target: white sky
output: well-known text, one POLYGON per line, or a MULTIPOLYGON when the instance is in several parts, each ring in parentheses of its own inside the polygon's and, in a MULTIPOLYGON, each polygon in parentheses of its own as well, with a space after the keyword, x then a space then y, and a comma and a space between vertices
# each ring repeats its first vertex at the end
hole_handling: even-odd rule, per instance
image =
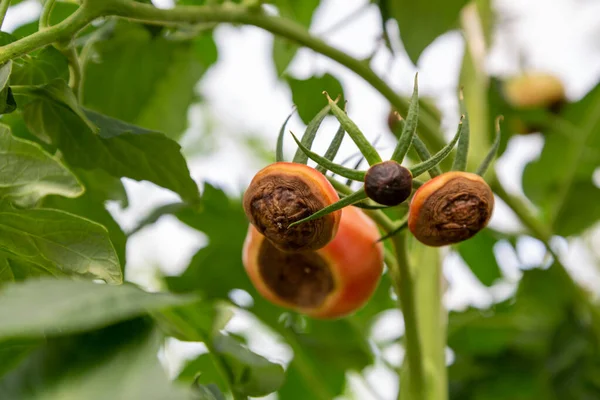
MULTIPOLYGON (((272 36, 256 28, 221 26, 214 31, 219 50, 219 61, 205 76, 197 88, 207 102, 190 110, 191 127, 183 141, 184 146, 200 134, 207 119, 213 121, 216 147, 210 156, 194 157, 188 160, 196 182, 208 181, 218 184, 231 193, 239 193, 256 171, 265 165, 235 143, 241 135, 252 134, 263 138, 274 145, 277 132, 292 108, 291 95, 286 85, 278 81, 270 57, 272 36)), ((519 54, 524 55, 525 66, 555 73, 564 81, 569 98, 578 99, 597 83, 600 71, 600 2, 580 0, 500 0, 493 3, 501 13, 503 22, 488 58, 487 69, 494 74, 505 75, 519 71, 519 54)), ((151 287, 154 267, 171 274, 182 272, 194 253, 205 244, 203 235, 187 227, 171 217, 164 217, 156 224, 143 230, 128 241, 128 279, 151 287)), ((470 304, 483 306, 512 294, 522 268, 541 264, 544 253, 542 243, 525 236, 519 241, 516 253, 507 244, 499 244, 495 250, 507 279, 490 290, 483 287, 457 257, 450 255, 443 266, 450 286, 445 299, 447 307, 458 309, 470 304)), ((331 61, 308 50, 301 50, 290 67, 290 74, 303 79, 315 73, 330 72, 342 82, 349 105, 349 114, 371 140, 382 134, 380 145, 389 149, 393 143, 385 125, 389 106, 385 100, 358 77, 331 61)), ((464 42, 458 32, 451 32, 437 39, 423 54, 418 64, 420 92, 435 98, 445 114, 444 127, 452 131, 458 119, 455 95, 464 42)), ((599 258, 600 233, 596 232, 572 241, 557 240, 568 264, 580 280, 597 291, 600 286, 599 258)), ((350 24, 327 37, 329 43, 359 57, 365 57, 373 51, 380 29, 376 10, 371 6, 350 24)), ((515 138, 496 166, 499 177, 511 192, 522 193, 520 186, 522 169, 528 161, 537 157, 543 144, 543 138, 537 134, 515 138)), ((124 228, 128 229, 154 207, 178 199, 174 194, 148 183, 125 180, 131 206, 125 211, 112 204, 110 209, 124 228)), ((374 69, 386 77, 397 90, 408 95, 412 89, 412 79, 417 70, 403 54, 393 61, 385 48, 380 48, 373 61, 374 69)), ((317 11, 311 27, 311 32, 320 33, 368 1, 361 0, 325 0, 317 11)), ((366 374, 383 400, 395 398, 396 383, 390 372, 379 364, 366 374)), ((29 0, 9 10, 3 29, 10 31, 23 22, 38 18, 39 3, 29 0)), ((250 345, 256 351, 274 360, 289 360, 289 350, 260 334, 250 336, 250 345)), ((509 230, 518 229, 518 222, 504 204, 498 202, 492 222, 493 227, 509 230)), ((393 312, 379 323, 375 333, 379 335, 404 329, 400 313, 393 312)), ((180 365, 181 357, 190 356, 190 346, 172 342, 168 354, 169 364, 174 368, 180 365)), ((359 379, 352 379, 357 399, 373 399, 359 379)), ((230 328, 241 331, 250 326, 250 319, 235 318, 230 328)), ((295 115, 288 126, 293 132, 301 132, 305 128, 295 115)), ((326 121, 321 129, 332 134, 337 127, 333 121, 326 121)), ((345 141, 341 153, 350 154, 355 151, 349 140, 345 141)), ((327 137, 315 144, 318 151, 324 151, 327 137)), ((398 359, 399 349, 393 348, 385 353, 398 359)), ((166 7, 172 2, 163 0, 154 3, 166 7)), ((294 153, 288 140, 287 155, 294 153)))

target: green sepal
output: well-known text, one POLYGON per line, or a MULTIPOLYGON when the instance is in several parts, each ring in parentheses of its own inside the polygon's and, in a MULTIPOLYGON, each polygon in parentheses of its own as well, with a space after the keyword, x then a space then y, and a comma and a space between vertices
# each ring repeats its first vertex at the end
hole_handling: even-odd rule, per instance
MULTIPOLYGON (((342 142, 345 135, 345 130, 341 124, 328 148, 324 156, 328 160, 333 161, 340 147, 342 142)), ((326 173, 326 168, 319 165, 315 168, 322 173, 326 173)))
POLYGON ((294 134, 290 132, 293 138, 297 144, 299 148, 307 157, 316 162, 320 165, 333 172, 343 177, 359 181, 364 181, 366 173, 365 171, 358 171, 336 164, 312 151, 307 148, 298 140, 294 134))
MULTIPOLYGON (((302 143, 306 149, 310 149, 311 148, 317 132, 323 120, 331 110, 331 106, 327 105, 310 121, 307 127, 305 132, 302 137, 302 143)), ((298 149, 295 154, 293 161, 295 163, 307 164, 308 160, 307 154, 299 149, 298 149)))
POLYGON ((470 137, 470 130, 469 117, 464 100, 462 89, 459 96, 460 110, 463 117, 462 120, 463 125, 462 128, 462 132, 457 145, 457 149, 451 170, 455 171, 465 171, 467 166, 468 156, 470 137))
MULTIPOLYGON (((364 156, 361 155, 361 156, 357 162, 355 164, 353 168, 353 170, 357 170, 365 159, 364 156)), ((350 187, 352 184, 352 179, 347 179, 347 182, 346 180, 345 184, 350 187)), ((366 177, 366 172, 365 175, 366 177)))
MULTIPOLYGON (((412 144, 419 157, 423 162, 431 158, 431 154, 424 143, 419 137, 418 135, 414 135, 413 142, 412 144)), ((441 168, 437 164, 428 171, 431 177, 433 178, 442 174, 441 168)))
POLYGON ((362 188, 344 197, 338 201, 316 212, 310 216, 299 221, 294 222, 288 226, 288 229, 305 222, 316 219, 320 218, 345 207, 352 205, 361 201, 367 198, 367 196, 363 188, 362 188))
POLYGON ((402 132, 391 158, 391 160, 401 163, 404 159, 409 149, 415 135, 418 123, 419 108, 418 89, 418 74, 416 74, 414 80, 414 88, 408 111, 406 120, 404 124, 398 124, 403 126, 402 132))
POLYGON ((412 186, 414 189, 418 189, 419 188, 426 183, 413 179, 412 182, 412 186))
POLYGON ((285 120, 281 128, 277 138, 276 149, 276 162, 280 162, 284 161, 283 146, 283 142, 285 130, 286 127, 288 122, 296 110, 295 106, 292 111, 285 120))
POLYGON ((496 136, 493 144, 488 153, 478 168, 476 172, 478 175, 483 176, 486 172, 489 166, 495 157, 497 153, 501 140, 501 135, 500 122, 504 119, 503 116, 498 116, 495 121, 496 132, 496 136))
POLYGON ((402 231, 402 230, 407 228, 408 224, 408 213, 403 219, 399 221, 398 226, 391 231, 387 233, 383 236, 378 239, 377 242, 381 242, 397 234, 402 231))
POLYGON ((457 131, 451 142, 450 142, 436 154, 427 160, 420 163, 409 169, 414 177, 418 176, 436 166, 448 156, 457 142, 460 137, 461 137, 463 124, 462 123, 462 115, 461 120, 458 127, 457 131))
MULTIPOLYGON (((346 132, 341 124, 340 126, 328 147, 325 153, 324 157, 332 162, 335 157, 343 142, 346 132)), ((324 174, 328 169, 317 164, 317 171, 318 171, 324 174)))
POLYGON ((389 208, 390 206, 379 205, 364 203, 360 202, 353 205, 354 206, 362 209, 373 210, 379 210, 389 208))
POLYGON ((357 126, 339 106, 337 106, 336 101, 332 100, 326 92, 323 92, 326 96, 332 111, 340 123, 362 153, 369 164, 369 165, 373 165, 383 161, 375 148, 366 138, 357 126))

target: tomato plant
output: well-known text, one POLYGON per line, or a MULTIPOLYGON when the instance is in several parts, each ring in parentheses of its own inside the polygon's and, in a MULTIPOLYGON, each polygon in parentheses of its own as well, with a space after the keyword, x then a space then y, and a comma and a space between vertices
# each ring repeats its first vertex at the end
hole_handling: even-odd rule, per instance
MULTIPOLYGON (((595 289, 575 278, 570 250, 598 234, 600 188, 596 180, 600 164, 600 87, 592 88, 580 101, 570 98, 562 80, 550 73, 531 70, 509 77, 493 77, 482 67, 499 21, 489 0, 382 0, 366 2, 353 12, 350 2, 334 4, 345 17, 332 30, 369 11, 377 17, 379 41, 370 57, 361 58, 330 43, 328 30, 316 35, 310 25, 324 2, 276 0, 175 0, 168 4, 146 0, 32 0, 40 6, 39 19, 0 33, 0 399, 244 399, 267 396, 284 400, 353 398, 410 399, 600 399, 600 312, 595 289), (228 43, 215 44, 215 34, 222 25, 252 26, 273 35, 271 61, 280 83, 291 89, 290 116, 271 113, 280 130, 269 134, 270 144, 236 143, 264 156, 240 194, 224 190, 218 182, 193 178, 184 137, 209 142, 207 132, 189 132, 188 122, 202 100, 195 89, 228 43), (416 66, 425 48, 441 35, 458 28, 467 46, 461 63, 460 83, 452 95, 459 109, 449 118, 459 122, 450 136, 442 131, 441 110, 418 90, 428 79, 414 75, 412 92, 397 90, 375 62, 376 55, 405 56, 416 66), (208 239, 179 274, 158 274, 153 285, 135 284, 126 251, 139 231, 168 216, 208 239), (380 116, 391 148, 382 150, 351 107, 359 101, 334 72, 316 73, 303 80, 289 71, 301 47, 334 61, 385 101, 385 110, 365 110, 370 118, 380 116), (458 256, 479 286, 493 291, 509 283, 514 291, 483 306, 448 309, 444 296, 450 289, 442 268, 458 256), (130 227, 117 217, 113 207, 132 208, 124 183, 146 181, 179 197, 178 201, 157 207, 130 227), (518 195, 497 176, 496 159, 533 131, 543 143, 538 157, 526 163, 518 195), (506 275, 506 254, 519 254, 522 240, 533 240, 544 253, 535 266, 519 262, 519 277, 511 282, 506 275), (168 373, 169 343, 201 343, 203 350, 187 353, 181 367, 168 373), (506 229, 492 217, 510 211, 519 221, 518 229, 506 229), (259 346, 249 340, 253 333, 285 347, 259 346), (385 372, 387 386, 378 387, 372 373, 385 372), (342 158, 343 140, 359 160, 342 158), (288 124, 293 116, 304 130, 291 133, 288 124), (330 122, 338 128, 332 138, 325 133, 330 122), (234 321, 244 321, 250 328, 236 331, 234 321), (284 151, 286 143, 295 150, 292 158, 284 151)), ((0 27, 7 22, 20 0, 0 0, 0 27)), ((228 153, 216 162, 215 169, 240 161, 228 153)))

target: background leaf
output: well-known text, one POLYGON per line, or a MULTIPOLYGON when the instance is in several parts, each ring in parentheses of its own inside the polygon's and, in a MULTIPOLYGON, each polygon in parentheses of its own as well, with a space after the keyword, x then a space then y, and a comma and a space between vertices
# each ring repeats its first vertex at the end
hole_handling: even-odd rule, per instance
POLYGON ((321 109, 327 105, 326 97, 321 92, 327 91, 331 98, 334 99, 339 95, 343 95, 338 103, 341 107, 344 103, 343 92, 342 86, 336 78, 327 73, 319 77, 315 76, 305 80, 296 79, 291 77, 286 78, 292 92, 292 99, 298 110, 298 113, 304 123, 308 124, 312 119, 321 109))
POLYGON ((185 201, 197 201, 199 195, 197 185, 190 177, 186 162, 180 152, 180 146, 174 141, 159 133, 146 130, 88 110, 84 110, 87 122, 74 112, 52 98, 42 97, 25 104, 23 117, 30 131, 39 137, 48 140, 61 150, 69 164, 88 170, 99 168, 104 170, 114 177, 127 177, 137 180, 147 180, 178 193, 185 201), (90 123, 100 130, 97 136, 90 128, 90 123))
POLYGON ((66 168, 59 160, 49 155, 37 144, 13 137, 8 126, 0 124, 0 153, 1 157, 0 178, 0 197, 8 196, 21 205, 33 205, 41 198, 50 194, 71 197, 76 197, 82 194, 84 189, 73 173, 66 168))
POLYGON ((89 281, 76 281, 65 279, 40 279, 6 285, 0 295, 0 316, 4 322, 0 328, 0 338, 30 338, 61 335, 87 331, 143 315, 152 311, 197 300, 192 296, 180 296, 163 293, 148 293, 128 284, 118 286, 94 283, 89 281))
POLYGON ((491 286, 496 280, 501 278, 502 274, 494 253, 494 247, 498 239, 494 237, 489 229, 485 229, 469 240, 463 242, 456 246, 461 257, 469 267, 475 276, 486 286, 491 286))
POLYGON ((40 85, 48 83, 56 79, 61 79, 68 81, 69 75, 68 62, 65 56, 53 46, 47 46, 39 50, 31 53, 23 57, 15 59, 13 70, 10 81, 11 85, 40 85))
POLYGON ((13 371, 6 375, 0 382, 0 397, 6 399, 26 399, 63 400, 67 398, 97 400, 109 398, 118 399, 161 399, 188 400, 190 392, 172 384, 161 366, 157 357, 159 339, 148 320, 138 319, 125 322, 97 331, 52 339, 33 353, 13 371))
POLYGON ((154 35, 142 25, 119 21, 111 33, 104 38, 93 43, 90 48, 93 56, 88 57, 84 67, 83 104, 91 109, 107 115, 151 130, 163 132, 168 136, 175 139, 181 136, 187 126, 187 114, 189 106, 195 101, 195 85, 208 68, 217 61, 217 49, 210 33, 203 34, 193 39, 179 39, 173 33, 168 37, 161 33, 154 35))
POLYGON ((23 210, 14 208, 5 202, 0 204, 0 251, 9 257, 35 264, 51 272, 56 271, 63 274, 86 276, 92 278, 100 278, 112 283, 120 283, 123 278, 117 255, 109 239, 106 229, 100 225, 75 215, 56 210, 46 209, 37 209, 23 210))
POLYGON ((540 207, 546 220, 553 225, 555 232, 560 235, 567 236, 579 233, 600 219, 600 202, 596 201, 600 196, 600 189, 593 182, 593 175, 600 162, 600 87, 599 85, 578 102, 566 105, 556 121, 544 129, 545 143, 540 157, 527 165, 523 175, 523 186, 525 193, 534 203, 540 207), (576 210, 585 210, 585 212, 573 212, 576 210))
POLYGON ((457 24, 460 11, 468 0, 425 0, 421 1, 401 0, 380 0, 379 4, 383 22, 393 17, 398 23, 402 42, 406 51, 412 62, 416 65, 419 57, 425 48, 439 36, 451 29, 457 24))
MULTIPOLYGON (((313 13, 319 5, 319 0, 307 0, 303 1, 283 0, 276 0, 275 3, 281 16, 291 19, 309 29, 313 13)), ((298 49, 297 45, 279 37, 274 37, 273 42, 273 51, 272 56, 278 76, 282 76, 294 57, 298 49)))

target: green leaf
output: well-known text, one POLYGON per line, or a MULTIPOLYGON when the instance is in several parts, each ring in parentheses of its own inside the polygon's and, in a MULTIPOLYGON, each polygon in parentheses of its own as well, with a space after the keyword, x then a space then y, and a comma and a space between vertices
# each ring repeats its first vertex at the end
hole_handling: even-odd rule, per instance
POLYGON ((226 392, 228 389, 228 384, 215 366, 213 356, 207 353, 203 353, 194 359, 188 362, 177 377, 178 381, 189 384, 195 383, 205 385, 215 385, 222 391, 226 392))
POLYGON ((313 117, 328 104, 327 99, 321 94, 325 91, 334 97, 341 95, 340 102, 344 103, 343 94, 343 88, 337 79, 333 76, 329 74, 325 74, 321 76, 314 76, 305 80, 301 80, 290 77, 286 78, 292 92, 292 100, 298 109, 298 113, 304 123, 309 124, 313 117))
POLYGON ((197 385, 193 386, 194 398, 196 400, 226 400, 226 398, 215 384, 210 384, 206 385, 197 385))
MULTIPOLYGON (((450 142, 434 155, 420 163, 410 168, 410 170, 413 176, 416 177, 427 171, 429 171, 437 167, 439 168, 439 163, 445 159, 450 153, 453 149, 460 137, 462 136, 463 130, 462 117, 456 133, 450 142)), ((413 144, 416 143, 420 143, 420 140, 413 140, 413 144)))
POLYGON ((116 399, 155 399, 186 400, 190 398, 190 392, 173 384, 168 378, 157 357, 160 343, 160 338, 147 320, 138 319, 119 324, 97 331, 52 339, 33 353, 23 362, 0 382, 0 397, 4 399, 55 400, 75 399, 102 400, 109 398, 116 399))
POLYGON ((88 110, 84 110, 88 124, 72 111, 52 98, 41 97, 27 104, 24 109, 24 120, 30 130, 39 137, 48 139, 59 148, 70 165, 89 170, 98 168, 103 169, 114 177, 127 177, 137 180, 147 180, 178 193, 186 201, 197 201, 199 196, 197 185, 190 176, 185 160, 180 152, 180 146, 174 141, 157 132, 152 132, 88 110), (89 128, 90 123, 99 129, 98 136, 89 128))
POLYGON ((121 267, 123 270, 126 263, 126 246, 127 238, 120 226, 106 209, 105 202, 109 200, 118 201, 122 207, 126 207, 128 203, 127 193, 120 179, 111 176, 102 170, 84 170, 76 169, 75 172, 82 182, 85 188, 85 192, 82 196, 72 199, 59 196, 47 196, 41 203, 41 207, 48 208, 58 209, 78 215, 103 225, 108 231, 110 239, 116 251, 120 261, 121 267))
MULTIPOLYGON (((319 0, 307 0, 303 1, 283 0, 275 0, 275 5, 278 9, 281 16, 290 19, 306 28, 310 27, 312 16, 319 4, 319 0)), ((278 76, 282 76, 294 57, 298 49, 296 44, 276 36, 273 42, 273 53, 272 55, 276 70, 278 76)))
POLYGON ((295 107, 294 109, 288 116, 285 120, 281 127, 277 138, 276 147, 276 162, 279 162, 284 161, 283 146, 284 139, 285 129, 289 120, 295 112, 295 107))
POLYGON ((449 369, 450 385, 450 396, 451 400, 512 399, 532 400, 553 398, 560 399, 596 399, 600 393, 600 386, 595 378, 600 370, 600 354, 596 335, 586 315, 581 314, 564 286, 564 275, 553 266, 546 270, 530 270, 525 272, 515 297, 484 310, 469 309, 463 312, 453 312, 450 316, 449 342, 455 353, 455 361, 449 369))
POLYGON ((406 51, 412 62, 416 65, 419 58, 424 49, 439 36, 457 26, 460 11, 468 0, 432 0, 422 1, 400 0, 381 0, 379 3, 383 21, 393 18, 398 22, 402 42, 406 51))
POLYGON ((161 34, 154 35, 141 25, 119 21, 111 34, 91 45, 90 50, 94 56, 88 57, 83 69, 84 77, 82 102, 86 107, 107 115, 151 130, 163 132, 169 137, 175 139, 179 138, 187 127, 188 108, 196 100, 195 85, 207 70, 217 59, 217 49, 210 34, 203 34, 192 40, 177 38, 177 35, 165 36, 161 34))
MULTIPOLYGON (((204 342, 211 353, 213 365, 212 369, 219 369, 228 376, 227 386, 234 392, 246 396, 264 396, 277 390, 282 384, 284 377, 283 368, 278 364, 272 363, 250 351, 237 340, 232 337, 219 333, 223 326, 218 326, 219 312, 213 307, 204 307, 196 305, 191 305, 162 311, 161 318, 169 323, 178 333, 176 337, 183 340, 204 342)), ((213 382, 209 382, 203 377, 202 383, 224 383, 209 372, 209 377, 213 376, 213 382)), ((225 325, 230 316, 226 315, 225 321, 219 325, 225 325)), ((228 390, 226 386, 221 386, 222 390, 228 390)), ((198 373, 203 371, 195 371, 194 376, 198 373)))
POLYGON ((396 124, 398 130, 402 127, 398 142, 390 159, 400 163, 403 161, 413 141, 416 131, 418 123, 419 109, 418 84, 418 76, 416 73, 414 80, 414 88, 407 114, 406 123, 402 124, 398 122, 396 124))
MULTIPOLYGON (((469 115, 463 96, 462 88, 459 95, 459 106, 462 117, 463 116, 462 120, 463 124, 463 131, 457 145, 457 149, 451 169, 453 171, 466 171, 467 166, 470 138, 470 130, 469 115)), ((493 156, 495 156, 495 151, 493 156)))
POLYGON ((7 86, 12 69, 13 62, 10 60, 4 64, 0 68, 0 114, 8 114, 12 112, 16 109, 16 104, 11 88, 7 86))
POLYGON ((197 299, 192 296, 185 296, 162 293, 148 293, 130 284, 116 286, 86 281, 77 281, 65 279, 52 279, 47 278, 6 285, 0 293, 0 317, 4 321, 0 329, 0 338, 31 338, 61 335, 87 331, 143 315, 149 312, 177 305, 193 302, 197 299))
POLYGON ((336 117, 344 129, 348 134, 356 145, 364 157, 371 166, 383 161, 374 146, 369 142, 358 127, 340 107, 336 104, 337 100, 332 100, 328 93, 324 93, 331 108, 333 113, 336 117))
POLYGON ((279 389, 284 381, 284 372, 281 365, 273 363, 243 347, 240 343, 231 337, 222 335, 217 335, 213 340, 212 346, 215 352, 224 359, 232 373, 233 379, 233 390, 244 395, 257 397, 266 395, 279 389))
POLYGON ((95 222, 103 226, 107 229, 110 240, 114 247, 120 262, 121 269, 123 270, 126 262, 126 247, 127 237, 121 228, 104 206, 104 201, 95 196, 92 191, 88 190, 83 196, 73 199, 56 196, 49 196, 44 199, 42 203, 42 207, 56 209, 75 214, 95 222))
POLYGON ((501 141, 501 134, 500 123, 504 117, 498 116, 495 121, 495 128, 496 136, 489 151, 488 152, 477 169, 476 173, 481 176, 484 176, 487 170, 496 157, 501 141))
POLYGON ((0 197, 9 197, 21 206, 33 205, 42 197, 52 194, 69 197, 76 197, 81 195, 85 190, 74 174, 70 171, 56 158, 49 155, 37 144, 13 137, 8 126, 0 124, 0 154, 2 158, 2 168, 0 168, 0 197))
MULTIPOLYGON (((418 155, 422 162, 426 162, 431 159, 431 155, 424 142, 420 138, 419 136, 415 135, 412 144, 413 148, 418 155)), ((441 169, 439 165, 435 165, 427 171, 432 178, 438 176, 442 173, 441 169)))
POLYGON ((525 194, 542 210, 544 219, 552 225, 556 234, 564 236, 575 235, 594 224, 600 217, 600 189, 593 182, 592 178, 595 171, 600 164, 600 87, 599 85, 578 102, 566 105, 564 109, 545 132, 545 143, 540 157, 527 165, 523 175, 523 186, 525 194))
MULTIPOLYGON (((344 127, 340 125, 325 154, 325 159, 333 161, 337 154, 342 142, 345 135, 344 127)), ((319 165, 315 168, 320 172, 325 173, 327 169, 319 165)))
POLYGON ((43 340, 33 339, 9 339, 0 341, 0 378, 16 366, 33 351, 43 343, 43 340))
POLYGON ((450 312, 448 339, 449 346, 458 353, 477 355, 496 355, 509 349, 518 350, 528 354, 539 355, 547 351, 555 328, 564 318, 571 300, 570 295, 564 290, 561 275, 557 273, 556 266, 546 270, 533 269, 525 272, 521 281, 515 298, 496 305, 489 310, 469 309, 463 312, 450 312))
POLYGON ((86 219, 61 211, 49 209, 34 209, 26 210, 16 209, 5 202, 0 204, 0 252, 11 258, 18 259, 35 264, 51 272, 98 278, 114 283, 120 283, 123 279, 117 256, 104 227, 86 219))
POLYGON ((472 238, 457 245, 457 249, 460 255, 476 277, 486 286, 490 286, 494 284, 496 280, 501 278, 502 274, 499 266, 493 251, 494 246, 498 241, 487 228, 472 238))
POLYGON ((97 133, 98 129, 88 118, 71 89, 63 79, 57 79, 46 85, 38 86, 28 86, 22 87, 22 92, 20 94, 31 97, 35 99, 47 100, 70 110, 82 120, 92 132, 97 133))
POLYGON ((53 269, 49 270, 39 265, 16 258, 9 258, 1 254, 0 255, 0 282, 3 283, 17 282, 32 278, 47 277, 62 277, 66 275, 59 270, 53 269))
POLYGON ((14 60, 13 72, 10 79, 11 85, 41 85, 49 83, 56 79, 60 79, 68 81, 69 77, 68 61, 64 55, 53 46, 47 46, 39 50, 22 57, 14 60))

